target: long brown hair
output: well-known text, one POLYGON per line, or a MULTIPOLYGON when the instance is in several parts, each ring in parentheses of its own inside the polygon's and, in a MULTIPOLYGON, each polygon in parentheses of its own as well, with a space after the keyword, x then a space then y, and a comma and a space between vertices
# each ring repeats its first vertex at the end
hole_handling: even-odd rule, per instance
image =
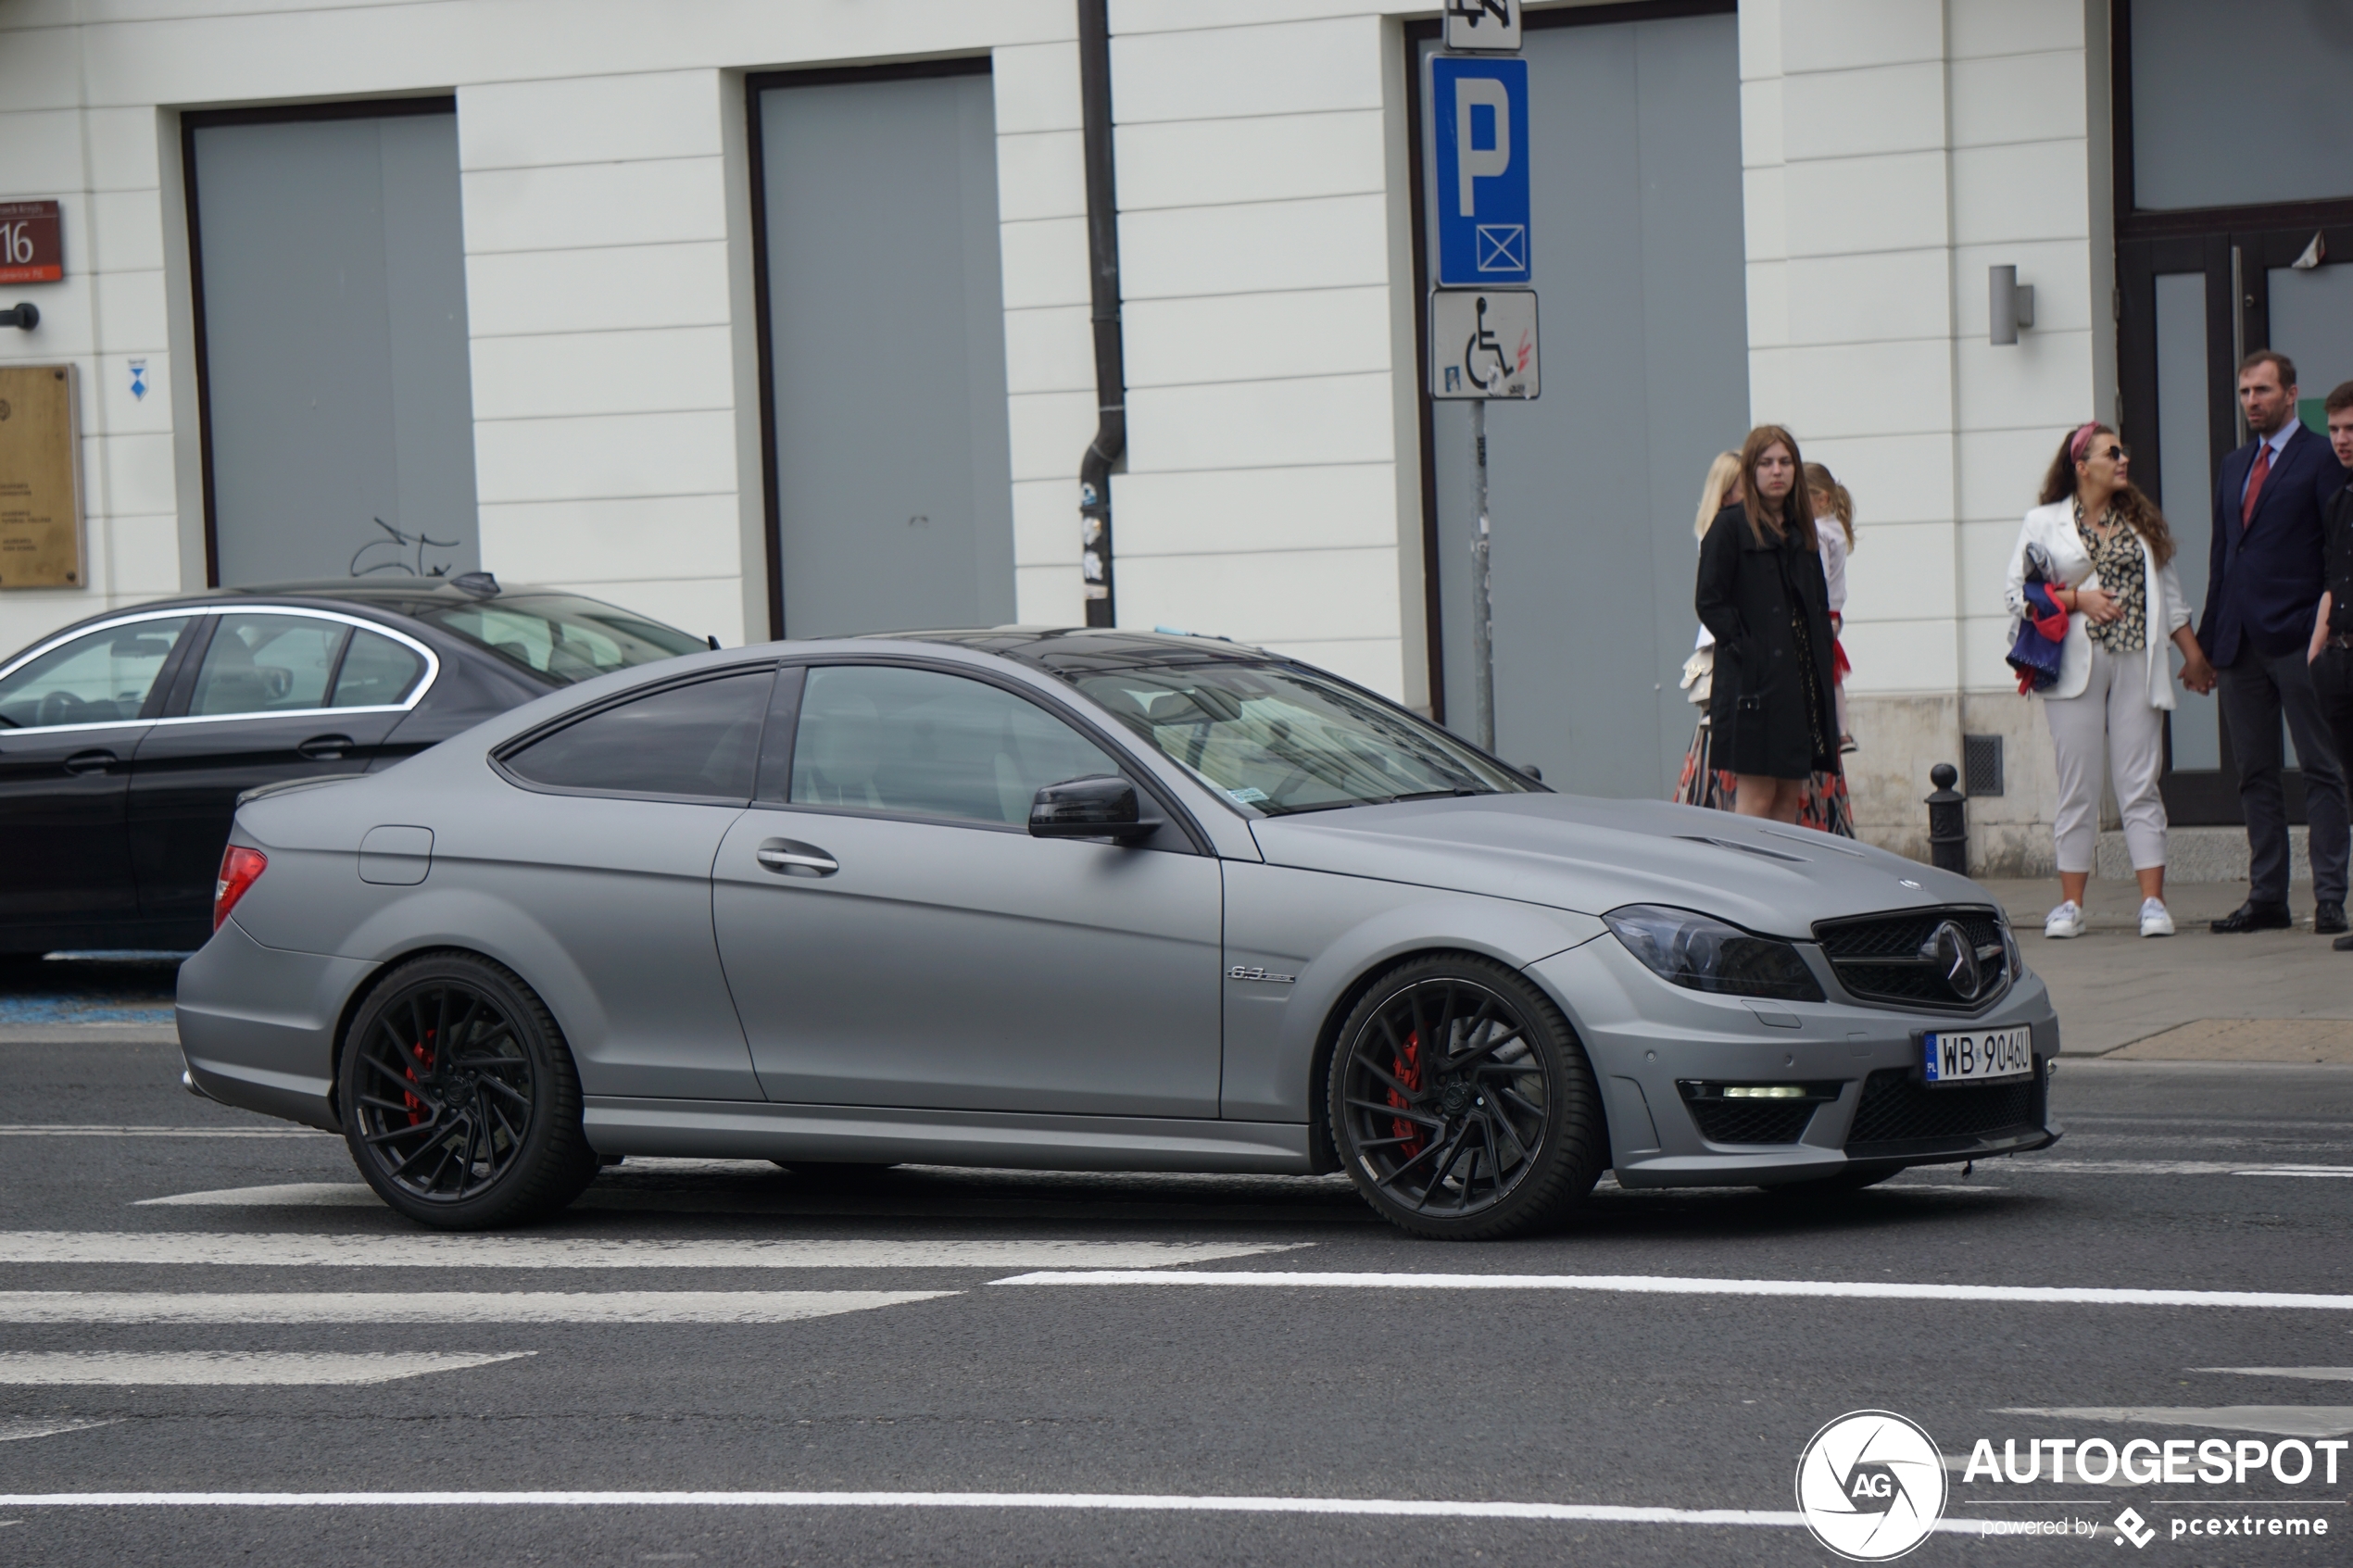
POLYGON ((1839 524, 1850 552, 1856 544, 1852 496, 1844 486, 1839 483, 1825 466, 1818 462, 1806 462, 1801 467, 1802 482, 1810 492, 1818 492, 1830 499, 1832 515, 1839 524))
MULTIPOLYGON (((2158 567, 2170 563, 2176 548, 2168 522, 2155 503, 2128 480, 2115 493, 2110 505, 2144 542, 2158 567)), ((2038 504, 2048 505, 2075 497, 2079 483, 2076 467, 2080 452, 2088 455, 2091 440, 2116 434, 2110 427, 2094 421, 2070 433, 2064 437, 2043 483, 2038 504)))
POLYGON ((1760 425, 1750 432, 1740 453, 1740 470, 1743 482, 1742 504, 1756 542, 1762 546, 1768 538, 1777 543, 1786 543, 1793 526, 1809 549, 1816 548, 1816 524, 1804 475, 1804 461, 1794 436, 1779 425, 1760 425), (1782 514, 1777 521, 1767 511, 1755 473, 1760 458, 1776 444, 1787 447, 1793 464, 1793 484, 1782 504, 1782 514))

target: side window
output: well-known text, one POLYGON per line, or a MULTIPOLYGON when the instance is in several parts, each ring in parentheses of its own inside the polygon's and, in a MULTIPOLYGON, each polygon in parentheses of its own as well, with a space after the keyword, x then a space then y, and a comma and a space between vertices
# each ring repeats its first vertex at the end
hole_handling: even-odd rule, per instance
POLYGON ((40 656, 0 680, 0 729, 128 721, 138 717, 168 657, 195 617, 177 617, 138 621, 85 634, 40 656))
POLYGON ((203 659, 188 711, 192 717, 297 711, 325 708, 329 677, 351 628, 343 622, 285 613, 239 612, 223 614, 203 659))
POLYGON ((744 802, 750 797, 762 723, 774 671, 763 668, 662 690, 599 711, 543 737, 503 759, 506 767, 524 780, 562 788, 744 802))
POLYGON ((409 647, 376 633, 358 629, 345 653, 328 707, 345 708, 396 705, 405 699, 425 670, 425 660, 409 647))
POLYGON ((926 671, 876 666, 842 666, 811 670, 802 697, 793 755, 790 802, 1015 825, 1025 824, 1038 788, 1076 777, 1121 771, 1116 760, 1067 724, 1033 703, 979 681, 926 671))

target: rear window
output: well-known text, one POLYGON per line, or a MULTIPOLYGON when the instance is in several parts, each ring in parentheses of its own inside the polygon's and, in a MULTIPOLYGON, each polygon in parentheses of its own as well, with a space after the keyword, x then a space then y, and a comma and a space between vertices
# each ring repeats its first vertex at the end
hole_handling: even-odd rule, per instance
POLYGON ((774 669, 763 667, 666 689, 609 707, 544 736, 502 759, 509 771, 524 780, 562 789, 730 801, 749 800, 774 669))
POLYGON ((474 644, 523 669, 564 684, 575 684, 619 670, 641 666, 709 647, 706 640, 599 601, 570 596, 523 595, 462 605, 432 605, 416 609, 417 617, 474 644))

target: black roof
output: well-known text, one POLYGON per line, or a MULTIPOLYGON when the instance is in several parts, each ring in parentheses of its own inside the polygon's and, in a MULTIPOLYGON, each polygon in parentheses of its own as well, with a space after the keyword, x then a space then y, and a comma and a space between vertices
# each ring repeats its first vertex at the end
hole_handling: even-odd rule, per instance
POLYGON ((1283 657, 1222 638, 1167 633, 1144 633, 1119 629, 1003 626, 995 628, 875 633, 897 640, 945 643, 1013 659, 1066 679, 1082 673, 1139 667, 1192 664, 1290 662, 1283 657))

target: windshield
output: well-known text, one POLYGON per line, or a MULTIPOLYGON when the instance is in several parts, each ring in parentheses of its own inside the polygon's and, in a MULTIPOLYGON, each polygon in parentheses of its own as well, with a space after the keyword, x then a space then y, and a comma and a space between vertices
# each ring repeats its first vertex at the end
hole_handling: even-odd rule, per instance
POLYGON ((524 669, 564 684, 575 684, 618 670, 643 665, 708 647, 705 640, 590 598, 556 595, 524 595, 461 605, 434 606, 417 610, 417 617, 478 645, 524 669))
POLYGON ((1162 752, 1238 804, 1276 815, 1440 796, 1528 792, 1534 786, 1427 722, 1330 680, 1291 667, 1224 665, 1136 670, 1076 677, 1076 685, 1162 752))

